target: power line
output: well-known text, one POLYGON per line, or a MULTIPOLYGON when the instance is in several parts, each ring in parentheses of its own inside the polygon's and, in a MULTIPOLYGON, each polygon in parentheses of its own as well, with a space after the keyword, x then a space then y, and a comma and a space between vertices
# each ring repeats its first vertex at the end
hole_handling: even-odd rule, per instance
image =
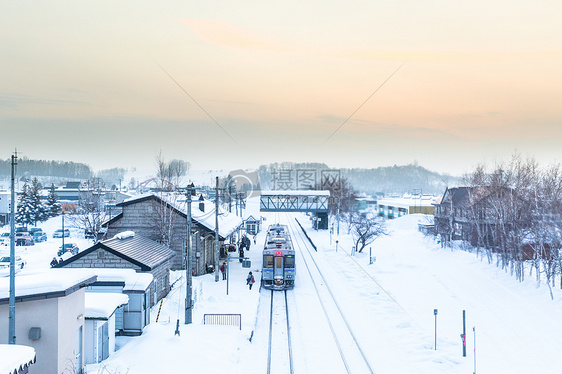
POLYGON ((155 61, 156 65, 178 86, 203 112, 225 133, 231 140, 237 144, 238 144, 234 138, 212 117, 187 91, 157 62, 155 61))
POLYGON ((328 137, 322 144, 322 146, 328 142, 332 136, 344 126, 348 121, 350 119, 355 115, 355 113, 359 111, 371 98, 373 96, 391 79, 394 74, 400 70, 403 65, 408 61, 406 60, 374 91, 353 113, 328 137))

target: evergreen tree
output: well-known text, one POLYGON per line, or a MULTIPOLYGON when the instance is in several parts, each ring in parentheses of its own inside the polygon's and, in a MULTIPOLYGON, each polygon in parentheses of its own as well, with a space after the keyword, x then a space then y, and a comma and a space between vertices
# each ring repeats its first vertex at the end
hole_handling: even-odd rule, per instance
POLYGON ((16 222, 24 226, 36 226, 37 222, 41 222, 47 219, 46 210, 41 201, 40 195, 42 187, 37 178, 34 178, 30 187, 26 182, 23 187, 18 206, 16 217, 16 222))
POLYGON ((22 189, 22 194, 20 195, 17 210, 15 217, 15 221, 19 224, 27 227, 29 225, 33 224, 34 220, 34 209, 32 201, 30 197, 30 188, 26 182, 22 189))
POLYGON ((41 196, 42 186, 38 179, 34 178, 31 185, 30 194, 30 198, 32 203, 33 209, 33 215, 34 225, 36 226, 38 222, 42 222, 48 219, 47 209, 46 208, 41 201, 41 196))
POLYGON ((50 188, 49 192, 45 206, 46 208, 47 218, 54 217, 59 215, 61 211, 61 205, 58 201, 58 197, 55 191, 55 187, 53 183, 50 188))

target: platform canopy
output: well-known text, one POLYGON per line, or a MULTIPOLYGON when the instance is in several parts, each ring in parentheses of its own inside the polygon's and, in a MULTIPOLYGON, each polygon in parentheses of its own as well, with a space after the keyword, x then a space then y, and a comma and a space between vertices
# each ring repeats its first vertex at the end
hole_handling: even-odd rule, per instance
POLYGON ((324 190, 279 190, 277 191, 261 191, 260 204, 260 211, 265 212, 328 212, 330 196, 330 191, 324 190))

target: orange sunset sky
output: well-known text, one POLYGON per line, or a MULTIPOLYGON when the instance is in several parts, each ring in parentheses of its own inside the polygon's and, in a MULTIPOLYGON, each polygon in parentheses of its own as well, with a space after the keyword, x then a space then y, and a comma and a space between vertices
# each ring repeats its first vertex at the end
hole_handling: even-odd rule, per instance
POLYGON ((373 167, 416 162, 431 170, 459 175, 479 163, 508 159, 515 150, 544 164, 562 160, 562 1, 491 1, 283 1, 57 1, 4 1, 0 18, 0 144, 6 160, 16 147, 24 157, 85 162, 97 170, 114 167, 155 169, 155 158, 161 149, 167 159, 178 158, 191 162, 194 169, 228 169, 249 168, 275 161, 322 161, 333 167, 373 167))

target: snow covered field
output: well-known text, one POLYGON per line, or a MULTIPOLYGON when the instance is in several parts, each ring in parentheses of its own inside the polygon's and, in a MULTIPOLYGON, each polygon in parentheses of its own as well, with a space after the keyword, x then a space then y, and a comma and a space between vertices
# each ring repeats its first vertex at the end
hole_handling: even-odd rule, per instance
MULTIPOLYGON (((350 255, 352 242, 342 225, 337 251, 327 231, 314 232, 305 214, 295 214, 308 231, 319 252, 313 254, 338 298, 376 373, 473 373, 476 358, 476 373, 559 373, 562 362, 562 291, 556 288, 554 301, 550 299, 546 286, 537 287, 533 277, 520 284, 515 278, 469 253, 442 248, 432 240, 417 232, 417 223, 422 216, 412 215, 388 222, 391 235, 379 239, 371 245, 376 261, 369 266, 369 252, 350 255), (462 358, 462 310, 466 310, 467 332, 467 356, 462 358), (434 309, 438 309, 436 351, 434 309), (473 352, 476 336, 476 357, 473 352)), ((141 337, 118 337, 118 350, 101 364, 88 366, 88 373, 116 373, 145 374, 158 372, 236 373, 263 372, 265 349, 257 338, 261 324, 256 318, 259 314, 260 292, 258 286, 249 291, 244 281, 248 270, 241 267, 239 262, 232 261, 228 292, 226 296, 226 281, 215 282, 213 274, 194 278, 194 295, 196 299, 192 325, 183 325, 185 289, 180 279, 163 303, 158 323, 154 322, 160 305, 155 306, 151 314, 152 322, 141 337), (203 313, 241 313, 243 328, 202 325, 203 313), (180 320, 180 336, 174 335, 176 319, 180 320)), ((310 332, 315 318, 315 309, 309 309, 307 302, 312 301, 311 284, 301 263, 297 262, 297 284, 293 292, 299 318, 292 326, 301 326, 302 333, 296 332, 302 352, 295 354, 303 373, 343 372, 337 367, 318 364, 323 357, 327 363, 334 359, 333 354, 315 349, 326 335, 325 331, 310 332)), ((45 270, 61 239, 51 239, 51 233, 61 224, 54 219, 41 226, 49 233, 49 242, 19 250, 27 256, 28 267, 17 275, 45 270)), ((263 246, 264 233, 246 254, 252 259, 252 270, 259 276, 261 261, 259 248, 263 246)), ((294 218, 267 213, 266 225, 294 218)), ((84 250, 89 242, 74 236, 73 240, 84 250)), ((174 272, 173 277, 183 276, 182 272, 174 272)))

